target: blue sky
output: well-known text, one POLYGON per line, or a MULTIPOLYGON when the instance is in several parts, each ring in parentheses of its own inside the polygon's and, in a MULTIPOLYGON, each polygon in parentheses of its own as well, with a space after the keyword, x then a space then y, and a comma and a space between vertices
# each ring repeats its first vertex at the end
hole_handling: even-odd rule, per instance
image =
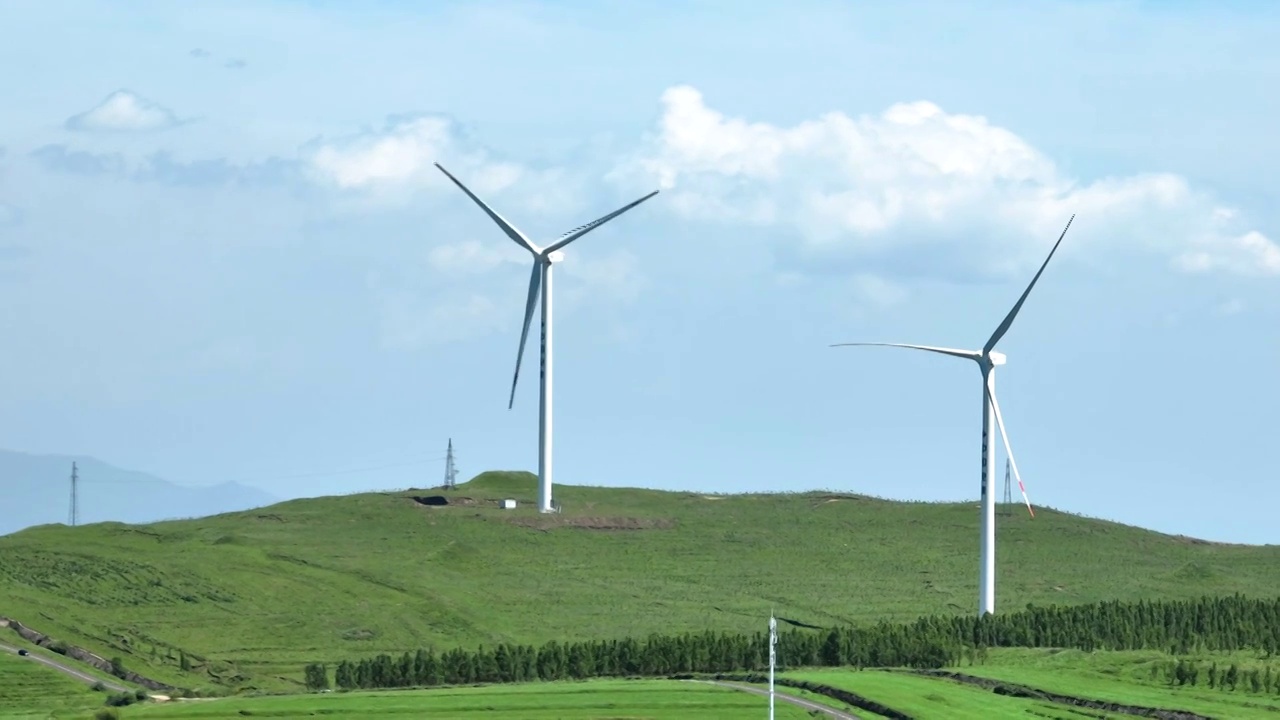
POLYGON ((556 478, 561 482, 743 492, 835 488, 899 499, 977 499, 980 381, 971 363, 880 349, 828 349, 830 342, 881 340, 980 348, 1074 211, 1074 227, 1000 349, 1010 357, 998 376, 1001 405, 1032 503, 1215 540, 1276 543, 1274 454, 1279 388, 1280 179, 1275 168, 1280 75, 1280 12, 1262 3, 691 3, 659 9, 650 3, 140 3, 0 1, 0 66, 7 68, 0 127, 0 326, 6 341, 0 360, 0 444, 16 451, 82 453, 189 484, 244 481, 288 497, 439 482, 446 438, 453 437, 464 477, 487 468, 536 469, 536 353, 530 353, 514 411, 505 408, 528 272, 526 257, 431 166, 439 160, 535 239, 551 237, 661 186, 663 194, 572 246, 556 277, 556 478))

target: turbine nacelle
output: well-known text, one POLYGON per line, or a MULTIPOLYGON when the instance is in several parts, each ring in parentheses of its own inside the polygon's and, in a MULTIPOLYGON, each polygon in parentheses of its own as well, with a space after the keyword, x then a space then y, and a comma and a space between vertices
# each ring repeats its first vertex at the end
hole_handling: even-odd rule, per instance
POLYGON ((990 351, 987 355, 989 362, 992 366, 1001 366, 1006 364, 1007 360, 1007 356, 1001 352, 995 351, 990 351))
MULTIPOLYGON (((466 194, 507 236, 534 256, 529 285, 524 318, 509 401, 509 409, 513 406, 522 358, 534 312, 538 304, 540 286, 544 280, 543 273, 547 272, 545 279, 549 286, 551 265, 563 261, 565 256, 561 249, 597 228, 657 195, 659 191, 654 191, 604 216, 566 232, 545 247, 540 247, 473 193, 460 181, 439 164, 435 163, 436 167, 466 194)), ((544 306, 544 344, 546 340, 547 325, 544 306)))

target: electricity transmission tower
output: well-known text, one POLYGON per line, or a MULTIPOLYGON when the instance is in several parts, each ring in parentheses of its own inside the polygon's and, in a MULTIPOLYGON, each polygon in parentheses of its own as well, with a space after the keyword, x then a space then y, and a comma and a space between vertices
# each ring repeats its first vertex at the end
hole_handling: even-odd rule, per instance
POLYGON ((77 495, 78 485, 78 471, 76 463, 73 461, 70 479, 70 496, 69 525, 73 527, 77 525, 78 521, 78 499, 77 495))
POLYGON ((1012 512, 1011 476, 1009 463, 1006 459, 1006 465, 1004 481, 1004 487, 1003 506, 1000 513, 1003 516, 1009 516, 1012 512))
POLYGON ((456 488, 456 481, 457 471, 454 452, 452 446, 452 442, 450 437, 448 444, 444 484, 444 489, 451 490, 456 488))

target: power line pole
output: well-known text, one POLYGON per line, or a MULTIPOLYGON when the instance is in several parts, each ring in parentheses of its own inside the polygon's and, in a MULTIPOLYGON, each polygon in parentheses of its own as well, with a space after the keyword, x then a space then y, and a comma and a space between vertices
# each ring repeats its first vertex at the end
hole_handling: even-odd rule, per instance
POLYGON ((70 526, 75 527, 78 522, 78 499, 77 495, 78 485, 78 469, 76 463, 73 461, 70 482, 70 499, 69 522, 70 526))
POLYGON ((446 459, 446 464, 444 485, 444 489, 451 490, 456 488, 456 481, 457 471, 451 437, 448 443, 448 447, 446 459))
POLYGON ((777 629, 776 619, 771 610, 771 616, 769 620, 769 716, 770 720, 774 720, 775 716, 775 697, 774 680, 776 661, 777 629))

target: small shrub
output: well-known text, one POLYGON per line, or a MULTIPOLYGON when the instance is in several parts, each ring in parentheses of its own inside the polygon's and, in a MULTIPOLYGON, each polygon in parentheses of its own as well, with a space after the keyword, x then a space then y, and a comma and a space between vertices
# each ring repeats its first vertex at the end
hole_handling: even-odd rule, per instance
POLYGON ((149 697, 146 691, 142 689, 137 689, 134 694, 135 699, 139 702, 146 701, 149 697))
POLYGON ((106 690, 104 683, 101 681, 95 681, 91 687, 91 690, 97 692, 102 692, 106 690))
POLYGON ((128 706, 136 702, 134 694, 129 692, 121 692, 123 693, 114 694, 108 697, 106 704, 113 707, 123 707, 128 706))
POLYGON ((114 708, 103 708, 96 711, 93 716, 93 720, 120 720, 120 715, 114 708))

